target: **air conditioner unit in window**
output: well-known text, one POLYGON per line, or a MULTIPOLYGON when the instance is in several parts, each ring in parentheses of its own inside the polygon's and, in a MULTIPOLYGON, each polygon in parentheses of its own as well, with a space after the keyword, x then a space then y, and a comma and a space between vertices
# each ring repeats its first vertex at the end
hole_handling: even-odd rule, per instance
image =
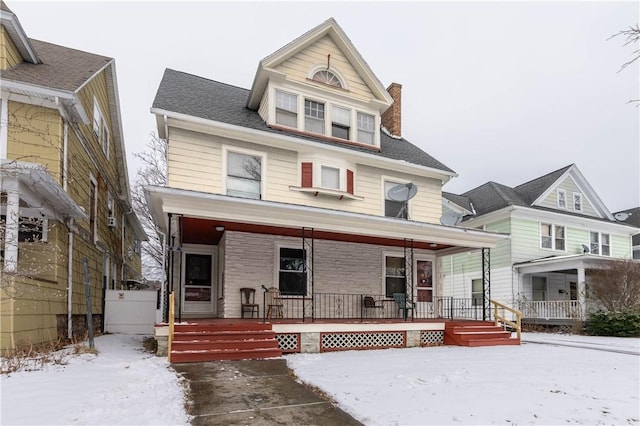
POLYGON ((108 221, 107 223, 108 227, 110 227, 115 228, 117 225, 117 221, 115 217, 108 217, 108 221))

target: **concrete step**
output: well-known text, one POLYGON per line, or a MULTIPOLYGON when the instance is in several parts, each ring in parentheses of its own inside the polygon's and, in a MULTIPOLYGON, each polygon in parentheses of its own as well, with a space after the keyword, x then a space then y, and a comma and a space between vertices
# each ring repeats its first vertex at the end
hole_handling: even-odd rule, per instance
POLYGON ((172 351, 171 356, 171 363, 198 362, 225 360, 260 359, 282 357, 282 352, 278 349, 250 349, 246 350, 230 349, 223 350, 211 350, 189 351, 172 351))

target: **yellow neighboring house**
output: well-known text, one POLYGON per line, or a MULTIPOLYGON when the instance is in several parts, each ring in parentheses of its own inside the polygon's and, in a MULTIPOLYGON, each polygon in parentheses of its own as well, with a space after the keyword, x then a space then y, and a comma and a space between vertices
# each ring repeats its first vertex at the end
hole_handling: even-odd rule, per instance
POLYGON ((23 344, 48 342, 63 337, 83 337, 87 330, 86 313, 90 304, 95 331, 101 327, 105 288, 120 288, 122 280, 141 278, 140 243, 146 236, 136 215, 132 212, 114 59, 28 38, 15 14, 2 1, 1 8, 0 57, 0 116, 1 208, 0 247, 1 349, 6 350, 23 344), (85 290, 85 276, 90 284, 89 298, 85 290), (86 259, 88 277, 84 272, 86 259))

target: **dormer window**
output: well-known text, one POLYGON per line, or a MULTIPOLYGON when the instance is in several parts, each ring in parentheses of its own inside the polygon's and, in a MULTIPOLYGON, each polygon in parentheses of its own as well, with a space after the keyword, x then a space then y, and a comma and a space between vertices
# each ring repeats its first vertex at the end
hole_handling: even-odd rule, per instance
POLYGON ((357 141, 363 143, 370 144, 374 144, 374 127, 375 119, 373 115, 357 112, 357 124, 358 130, 357 137, 357 141))
POLYGON ((277 90, 276 91, 276 123, 290 127, 297 128, 297 95, 277 90))
POLYGON ((332 136, 343 139, 349 140, 350 136, 350 118, 351 110, 335 106, 332 106, 332 136))
POLYGON ((340 80, 333 72, 326 70, 320 70, 314 74, 312 80, 333 86, 340 88, 343 88, 342 84, 340 80))
POLYGON ((325 133, 324 131, 325 105, 322 103, 306 99, 305 100, 305 130, 308 131, 321 134, 325 133))

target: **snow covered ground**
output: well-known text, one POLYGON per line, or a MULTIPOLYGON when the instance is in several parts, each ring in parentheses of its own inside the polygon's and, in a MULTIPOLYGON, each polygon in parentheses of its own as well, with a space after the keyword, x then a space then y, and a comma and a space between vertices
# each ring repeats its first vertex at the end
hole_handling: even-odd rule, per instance
POLYGON ((141 336, 119 335, 105 335, 95 338, 95 346, 99 355, 86 354, 67 357, 68 365, 48 365, 45 370, 13 373, 0 376, 0 425, 184 425, 190 423, 184 407, 184 391, 179 379, 166 360, 143 351, 141 336))
MULTIPOLYGON (((536 425, 579 424, 640 425, 640 339, 630 339, 549 334, 524 333, 522 346, 471 348, 447 346, 427 348, 289 355, 287 360, 300 379, 327 392, 347 411, 367 425, 489 424, 536 425)), ((0 377, 0 425, 186 425, 190 420, 184 409, 184 393, 180 380, 164 359, 142 352, 141 336, 107 335, 96 338, 97 356, 86 354, 70 358, 66 366, 50 366, 41 371, 12 373, 0 377)))
POLYGON ((640 339, 631 339, 534 333, 525 333, 522 346, 483 347, 475 348, 449 346, 357 352, 340 352, 320 354, 300 354, 287 357, 288 364, 302 381, 315 385, 333 397, 343 409, 367 425, 521 424, 542 425, 578 424, 599 425, 640 425, 640 339))

